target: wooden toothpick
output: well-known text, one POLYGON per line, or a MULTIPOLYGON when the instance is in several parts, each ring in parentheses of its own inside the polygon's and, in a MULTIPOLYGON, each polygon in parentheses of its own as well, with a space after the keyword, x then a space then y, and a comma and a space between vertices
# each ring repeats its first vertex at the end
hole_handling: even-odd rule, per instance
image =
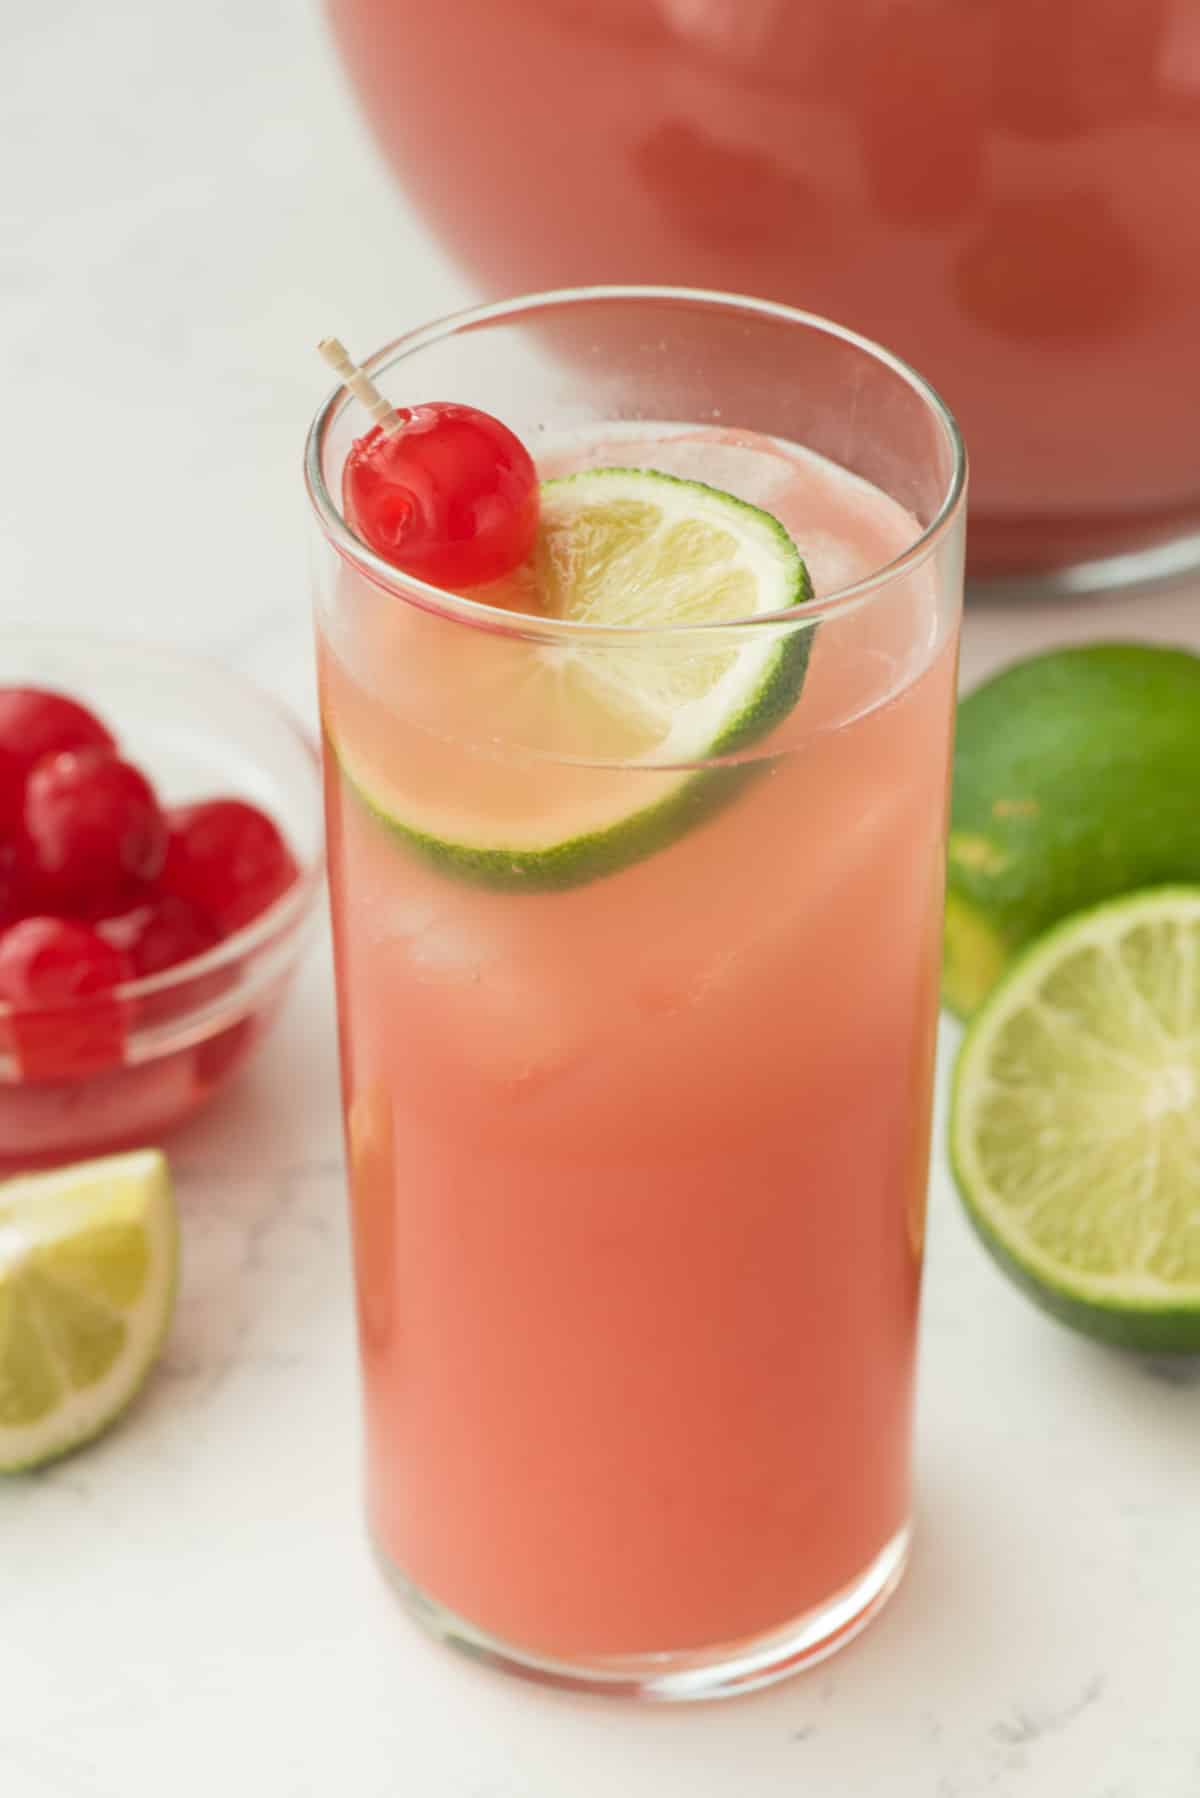
POLYGON ((401 427, 403 419, 361 367, 353 362, 341 341, 335 337, 327 337, 318 344, 318 352, 339 377, 348 391, 365 407, 372 418, 388 435, 401 427))

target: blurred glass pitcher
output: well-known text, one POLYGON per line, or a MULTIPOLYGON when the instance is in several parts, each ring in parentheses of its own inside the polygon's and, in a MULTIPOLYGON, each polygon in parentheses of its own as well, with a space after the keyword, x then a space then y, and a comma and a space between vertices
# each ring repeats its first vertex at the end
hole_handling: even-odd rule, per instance
POLYGON ((928 373, 962 421, 972 455, 971 570, 977 576, 1036 576, 1068 588, 1108 586, 1200 559, 1200 328, 1200 0, 709 0, 328 0, 337 39, 377 138, 414 200, 489 294, 590 282, 678 282, 763 295, 834 317, 885 343, 928 373))

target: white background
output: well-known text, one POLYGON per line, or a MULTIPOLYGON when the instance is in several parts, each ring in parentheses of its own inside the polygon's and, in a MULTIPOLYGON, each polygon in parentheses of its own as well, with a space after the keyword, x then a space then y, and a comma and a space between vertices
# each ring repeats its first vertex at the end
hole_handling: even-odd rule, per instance
MULTIPOLYGON (((1200 1383, 1189 1370, 1147 1366, 1089 1346, 1041 1319, 992 1271, 965 1230, 943 1169, 935 1169, 920 1411, 918 1540, 908 1582, 876 1628, 833 1663, 785 1687, 729 1706, 654 1712, 542 1694, 466 1665, 426 1642, 397 1610, 368 1561, 356 1509, 358 1438, 327 948, 319 943, 272 1048, 213 1115, 180 1139, 176 1157, 187 1232, 186 1284, 167 1363, 132 1418, 103 1443, 41 1476, 0 1485, 0 1794, 8 1798, 198 1798, 221 1790, 263 1798, 584 1798, 880 1794, 885 1798, 1195 1798, 1200 1789, 1200 1383)), ((387 179, 360 131, 311 0, 6 2, 0 27, 0 360, 0 623, 156 637, 217 652, 312 715, 299 447, 325 379, 311 345, 330 330, 365 348, 471 296, 387 179)), ((1025 647, 1070 636, 1153 635, 1200 644, 1195 591, 1145 601, 971 613, 963 662, 970 676, 1025 647)))

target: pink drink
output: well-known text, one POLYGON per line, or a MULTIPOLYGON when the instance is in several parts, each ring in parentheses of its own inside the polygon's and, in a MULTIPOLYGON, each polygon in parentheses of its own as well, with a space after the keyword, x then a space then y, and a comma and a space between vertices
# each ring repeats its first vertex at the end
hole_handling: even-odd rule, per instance
POLYGON ((410 192, 488 292, 613 280, 684 282, 760 294, 834 317, 893 346, 932 378, 959 415, 973 455, 971 565, 980 574, 1047 568, 1147 546, 1200 527, 1194 396, 1200 389, 1200 9, 1195 0, 526 0, 465 0, 451 8, 410 0, 329 0, 336 36, 376 135, 410 192))
MULTIPOLYGON (((908 1517, 910 1416, 941 922, 943 813, 955 662, 952 632, 924 653, 913 643, 917 615, 936 634, 934 596, 917 584, 886 620, 866 611, 817 638, 798 711, 756 779, 711 821, 612 877, 541 895, 489 893, 426 865, 369 813, 328 758, 327 801, 368 1433, 371 1522, 380 1552, 435 1604, 539 1658, 567 1662, 701 1650, 757 1637, 851 1589, 877 1564, 899 1567, 908 1517), (873 658, 894 658, 893 690, 879 703, 873 658)), ((608 440, 588 459, 735 478, 749 498, 767 496, 806 554, 819 593, 869 575, 912 543, 917 526, 891 499, 812 458, 683 440, 608 440)), ((326 727, 386 784, 469 793, 527 784, 531 771, 464 745, 474 725, 458 712, 450 665, 440 739, 396 716, 326 642, 320 657, 326 727)), ((402 608, 376 612, 374 671, 400 663, 428 620, 402 608)), ((582 807, 604 770, 559 767, 548 799, 582 807)))
POLYGON ((543 478, 591 466, 645 467, 724 489, 781 519, 808 563, 817 597, 795 609, 748 621, 743 589, 728 623, 664 622, 662 593, 688 594, 687 529, 654 574, 631 562, 608 604, 641 595, 630 627, 554 617, 520 581, 475 602, 416 584, 348 533, 334 497, 361 409, 330 401, 309 438, 307 479, 322 531, 316 595, 331 886, 366 1417, 369 1514, 378 1552, 418 1615, 447 1638, 537 1677, 672 1697, 740 1690, 824 1655, 872 1616, 900 1576, 908 1536, 910 1420, 941 934, 944 835, 962 566, 962 460, 952 421, 911 370, 832 326, 753 301, 632 289, 516 301, 415 332, 372 363, 392 403, 462 399, 502 417, 533 450, 543 478), (760 730, 717 757, 731 715, 703 710, 732 669, 738 718, 762 703, 760 730), (703 727, 684 757, 674 728, 698 689, 703 727), (764 681, 809 650, 802 688, 764 681))

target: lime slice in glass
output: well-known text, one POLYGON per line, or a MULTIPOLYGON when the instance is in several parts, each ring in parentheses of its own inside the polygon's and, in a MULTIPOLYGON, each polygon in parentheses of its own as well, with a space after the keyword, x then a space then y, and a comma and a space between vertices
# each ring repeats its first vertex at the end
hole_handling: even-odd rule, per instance
POLYGON ((1158 888, 1108 903, 1070 919, 1035 943, 996 987, 968 1031, 957 1063, 950 1121, 951 1162, 969 1217, 998 1262, 1034 1300, 1063 1321, 1104 1340, 1151 1352, 1200 1352, 1200 888, 1158 888))
MULTIPOLYGON (((421 795, 419 770, 407 790, 403 776, 370 763, 327 715, 325 731, 346 779, 373 813, 415 848, 452 874, 508 890, 544 890, 574 885, 641 859, 707 816, 754 772, 750 763, 698 769, 695 764, 737 753, 757 742, 794 706, 801 692, 813 632, 784 625, 737 632, 695 632, 679 643, 658 638, 589 641, 586 635, 523 646, 519 701, 532 713, 590 719, 612 751, 612 775, 581 780, 567 805, 546 803, 545 791, 530 781, 527 812, 496 819, 471 815, 469 795, 453 808, 421 795)), ((642 469, 600 468, 543 483, 540 540, 527 578, 536 592, 536 608, 552 619, 614 629, 732 625, 787 611, 813 597, 806 567, 787 530, 768 513, 704 484, 642 469)), ((488 717, 497 700, 492 689, 479 695, 479 715, 488 717)))
POLYGON ((161 1153, 146 1150, 0 1183, 0 1471, 9 1472, 38 1465, 94 1437, 129 1405, 155 1360, 172 1312, 177 1270, 177 1226, 167 1166, 161 1153))

